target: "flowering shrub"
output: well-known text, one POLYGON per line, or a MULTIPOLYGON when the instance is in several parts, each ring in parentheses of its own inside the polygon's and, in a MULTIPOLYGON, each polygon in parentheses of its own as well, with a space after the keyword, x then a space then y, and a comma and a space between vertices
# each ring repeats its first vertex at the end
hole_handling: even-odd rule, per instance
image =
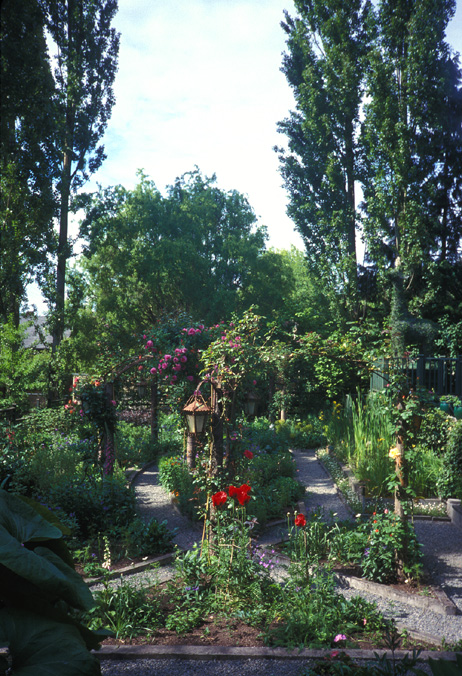
POLYGON ((360 530, 366 537, 366 545, 360 564, 365 577, 373 581, 387 583, 396 581, 400 575, 400 561, 403 565, 403 573, 406 579, 411 578, 417 579, 421 571, 421 554, 419 545, 412 525, 404 521, 386 508, 382 513, 374 512, 370 521, 360 526, 360 530))

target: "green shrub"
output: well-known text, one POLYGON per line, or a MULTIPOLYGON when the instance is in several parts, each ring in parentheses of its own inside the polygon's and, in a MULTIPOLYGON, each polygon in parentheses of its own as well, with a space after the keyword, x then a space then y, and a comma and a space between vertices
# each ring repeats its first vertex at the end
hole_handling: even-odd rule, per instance
POLYGON ((127 486, 123 476, 115 474, 111 479, 107 477, 103 480, 99 477, 93 476, 80 479, 71 478, 67 482, 52 488, 46 496, 42 496, 40 501, 55 509, 61 510, 74 518, 78 528, 78 536, 85 539, 100 532, 105 532, 112 527, 124 527, 135 517, 135 496, 133 490, 127 486))
POLYGON ((443 469, 437 484, 439 493, 442 498, 454 498, 462 499, 462 421, 457 421, 450 431, 446 451, 443 457, 443 469))
POLYGON ((296 420, 276 421, 275 428, 278 436, 282 436, 290 447, 307 449, 320 447, 325 445, 326 441, 320 421, 317 417, 311 416, 306 420, 296 420))
POLYGON ((172 542, 173 532, 168 529, 167 521, 159 522, 154 518, 147 523, 138 518, 131 522, 123 531, 123 536, 126 555, 130 557, 147 556, 154 556, 163 554, 173 550, 172 542))
POLYGON ((117 426, 116 439, 116 454, 118 462, 122 467, 135 466, 142 466, 156 459, 159 452, 159 444, 154 441, 151 437, 150 428, 146 426, 139 426, 124 422, 119 422, 117 426))
POLYGON ((437 456, 442 456, 446 449, 451 423, 450 418, 442 411, 436 408, 432 408, 427 411, 423 417, 420 429, 417 438, 417 442, 422 446, 430 450, 437 456))
POLYGON ((159 481, 164 488, 170 492, 178 493, 183 491, 186 486, 188 486, 191 480, 187 465, 180 454, 169 457, 164 457, 159 460, 159 481))
POLYGON ((276 476, 268 487, 268 492, 271 492, 276 507, 277 515, 279 516, 283 516, 288 508, 290 507, 300 500, 301 500, 305 493, 305 487, 290 477, 284 476, 276 476))
POLYGON ((109 627, 114 633, 116 638, 125 639, 130 639, 141 634, 148 635, 161 625, 161 613, 157 598, 141 587, 136 587, 133 582, 123 581, 118 587, 113 588, 106 579, 102 590, 95 593, 96 608, 92 609, 86 616, 86 620, 93 631, 97 631, 104 627, 109 627))

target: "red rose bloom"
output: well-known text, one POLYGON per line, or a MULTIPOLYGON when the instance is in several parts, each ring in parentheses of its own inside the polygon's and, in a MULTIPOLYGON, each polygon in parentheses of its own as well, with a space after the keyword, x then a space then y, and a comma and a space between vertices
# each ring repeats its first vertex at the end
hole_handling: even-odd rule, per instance
POLYGON ((249 460, 253 458, 253 452, 252 452, 249 450, 245 450, 244 452, 244 456, 249 460))
POLYGON ((306 519, 304 515, 302 514, 298 514, 295 519, 295 525, 299 527, 307 526, 306 525, 306 519))
POLYGON ((235 486, 231 485, 230 484, 228 491, 230 497, 235 497, 238 491, 238 490, 235 486))
POLYGON ((227 499, 227 495, 225 491, 220 491, 218 492, 212 496, 212 501, 214 506, 217 507, 226 503, 227 499))

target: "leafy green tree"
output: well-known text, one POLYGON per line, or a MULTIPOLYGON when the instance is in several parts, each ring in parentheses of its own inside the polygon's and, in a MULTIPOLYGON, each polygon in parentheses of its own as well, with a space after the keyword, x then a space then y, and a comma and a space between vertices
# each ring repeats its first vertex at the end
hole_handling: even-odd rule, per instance
POLYGON ((257 258, 263 250, 266 233, 262 227, 254 228, 256 218, 245 197, 234 191, 225 192, 217 187, 215 177, 205 178, 196 170, 179 178, 163 197, 154 184, 141 171, 138 185, 131 191, 119 186, 102 190, 86 200, 86 214, 81 231, 87 243, 83 265, 89 281, 92 302, 98 314, 121 323, 131 332, 153 323, 165 312, 183 310, 195 317, 215 322, 231 313, 237 303, 239 290, 245 287, 257 258))
POLYGON ((53 181, 54 175, 53 79, 50 70, 44 31, 44 17, 38 0, 25 0, 19 3, 6 0, 1 4, 1 53, 0 152, 1 174, 0 213, 0 321, 7 322, 10 315, 18 327, 20 306, 25 297, 27 284, 33 280, 41 282, 49 270, 49 256, 55 248, 52 217, 54 213, 53 181))
POLYGON ((47 375, 47 356, 42 352, 36 352, 32 346, 26 349, 23 345, 27 327, 27 323, 22 323, 17 328, 11 316, 9 321, 0 324, 0 398, 1 406, 9 406, 16 405, 27 409, 28 401, 28 392, 41 392, 45 390, 47 375))
POLYGON ((46 13, 47 30, 54 44, 56 66, 54 70, 56 118, 56 145, 60 155, 59 177, 57 188, 59 192, 59 237, 57 257, 56 296, 56 312, 53 335, 53 349, 57 347, 63 336, 66 263, 70 253, 68 239, 68 219, 71 194, 79 188, 100 166, 105 158, 104 147, 99 142, 106 128, 115 101, 112 87, 116 75, 119 41, 119 35, 111 25, 117 10, 117 0, 42 0, 46 13))
POLYGON ((284 57, 282 69, 293 91, 297 109, 279 124, 279 131, 288 137, 288 152, 278 147, 282 175, 289 194, 288 214, 293 220, 305 243, 307 258, 313 268, 324 280, 335 288, 346 288, 349 296, 356 294, 356 235, 357 221, 355 195, 355 183, 357 179, 359 114, 362 96, 367 47, 366 19, 370 9, 370 2, 362 0, 313 0, 309 2, 294 0, 298 16, 294 19, 286 12, 282 26, 287 35, 288 52, 284 57))

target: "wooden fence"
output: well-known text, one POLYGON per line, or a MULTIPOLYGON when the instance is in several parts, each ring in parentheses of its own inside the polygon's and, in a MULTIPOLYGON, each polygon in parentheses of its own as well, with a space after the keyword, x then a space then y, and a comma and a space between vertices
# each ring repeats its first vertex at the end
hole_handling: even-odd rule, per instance
POLYGON ((385 388, 393 374, 401 371, 405 376, 409 387, 414 389, 422 387, 435 393, 440 396, 445 395, 453 395, 462 397, 462 357, 451 358, 445 357, 427 357, 419 354, 416 359, 392 358, 380 358, 375 362, 374 371, 371 376, 370 385, 371 390, 380 390, 385 388))

